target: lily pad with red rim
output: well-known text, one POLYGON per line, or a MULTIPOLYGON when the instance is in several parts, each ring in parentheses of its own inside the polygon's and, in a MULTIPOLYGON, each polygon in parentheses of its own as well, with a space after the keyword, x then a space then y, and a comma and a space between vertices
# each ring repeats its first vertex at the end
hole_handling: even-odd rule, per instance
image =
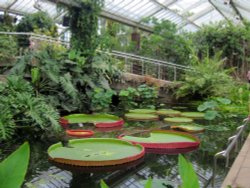
POLYGON ((152 109, 132 109, 134 110, 129 110, 129 113, 135 113, 148 114, 152 114, 156 113, 156 110, 152 109))
POLYGON ((181 116, 189 118, 204 118, 205 117, 205 113, 199 112, 185 112, 181 113, 181 116))
POLYGON ((114 127, 123 125, 124 123, 123 119, 117 116, 108 114, 70 114, 72 115, 64 116, 65 117, 61 118, 60 122, 62 124, 63 122, 64 126, 68 123, 68 124, 77 123, 92 123, 97 127, 114 127))
POLYGON ((148 137, 139 137, 127 135, 120 135, 119 138, 120 139, 132 142, 132 143, 136 143, 140 144, 146 148, 147 149, 173 149, 196 148, 198 147, 200 143, 199 139, 189 134, 175 131, 163 130, 157 130, 159 131, 154 131, 150 132, 150 136, 148 137))
POLYGON ((67 147, 65 147, 60 143, 55 144, 49 147, 48 151, 49 159, 54 162, 72 165, 89 167, 102 166, 118 165, 134 161, 139 159, 143 157, 145 152, 143 147, 140 145, 135 145, 125 141, 117 139, 105 138, 87 138, 85 139, 76 139, 70 140, 67 147))
POLYGON ((189 118, 183 117, 173 117, 169 118, 164 118, 165 123, 166 122, 177 123, 188 123, 193 122, 193 120, 189 118))
POLYGON ((171 129, 179 130, 192 133, 196 133, 203 132, 205 130, 204 127, 199 126, 190 124, 191 125, 186 124, 188 125, 185 124, 183 125, 179 125, 171 126, 171 129))
POLYGON ((85 138, 90 137, 94 135, 94 132, 90 130, 66 130, 66 134, 69 136, 82 138, 85 137, 85 138))
POLYGON ((156 113, 159 115, 168 116, 180 116, 181 114, 181 112, 176 110, 168 109, 160 109, 159 111, 158 109, 156 113))
POLYGON ((159 119, 158 115, 153 114, 149 114, 135 113, 129 113, 125 114, 125 117, 129 120, 144 121, 148 121, 146 120, 151 121, 157 120, 159 119))

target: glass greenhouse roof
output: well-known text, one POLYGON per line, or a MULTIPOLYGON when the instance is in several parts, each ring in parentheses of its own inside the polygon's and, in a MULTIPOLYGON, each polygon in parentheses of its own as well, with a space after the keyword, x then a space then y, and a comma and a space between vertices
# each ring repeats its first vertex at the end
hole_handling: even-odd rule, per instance
MULTIPOLYGON (((189 31, 195 31, 200 28, 203 24, 207 24, 223 20, 230 20, 237 24, 242 22, 243 18, 250 21, 250 5, 249 0, 105 0, 105 5, 101 14, 101 16, 111 19, 136 27, 146 30, 150 30, 150 25, 143 23, 144 18, 150 17, 154 17, 160 20, 169 20, 177 25, 181 29, 189 31)), ((56 19, 61 18, 66 12, 62 10, 58 10, 56 7, 56 1, 65 4, 71 4, 73 1, 65 0, 0 0, 0 11, 7 11, 11 13, 18 14, 34 13, 40 10, 45 11, 53 18, 56 19)))

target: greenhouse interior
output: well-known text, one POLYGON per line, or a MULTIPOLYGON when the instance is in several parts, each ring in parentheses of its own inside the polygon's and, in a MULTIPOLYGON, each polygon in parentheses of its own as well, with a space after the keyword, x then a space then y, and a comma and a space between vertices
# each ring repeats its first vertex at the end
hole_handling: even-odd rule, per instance
POLYGON ((0 188, 163 188, 250 188, 250 133, 250 4, 248 0, 22 0, 0 0, 0 183, 0 188))

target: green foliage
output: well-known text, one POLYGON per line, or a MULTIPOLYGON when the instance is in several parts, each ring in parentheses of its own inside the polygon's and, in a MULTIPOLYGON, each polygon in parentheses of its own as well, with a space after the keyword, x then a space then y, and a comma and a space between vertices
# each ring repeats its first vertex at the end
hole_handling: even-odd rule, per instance
MULTIPOLYGON (((32 32, 40 34, 44 34, 49 36, 53 36, 53 37, 57 36, 57 28, 55 24, 51 18, 50 18, 46 12, 40 12, 42 11, 39 12, 25 15, 19 23, 17 24, 16 29, 17 32, 32 32)), ((18 37, 18 40, 19 46, 23 46, 26 47, 29 45, 29 41, 27 37, 21 36, 22 37, 18 37)))
POLYGON ((167 61, 180 64, 188 64, 189 60, 189 56, 191 52, 190 47, 190 42, 182 35, 178 33, 178 31, 177 26, 173 23, 167 20, 164 20, 160 21, 154 18, 153 19, 149 19, 148 22, 150 22, 154 24, 154 29, 152 34, 148 36, 146 35, 142 37, 141 44, 141 48, 139 52, 142 55, 167 61))
MULTIPOLYGON (((1 34, 0 37, 0 63, 7 63, 12 59, 14 58, 17 53, 17 45, 16 38, 11 35, 7 35, 1 34)), ((7 31, 11 30, 10 27, 6 26, 7 25, 0 24, 0 31, 7 31)))
POLYGON ((89 96, 89 97, 91 100, 91 109, 94 111, 102 111, 109 108, 109 107, 112 102, 112 97, 115 93, 116 92, 110 89, 106 90, 102 88, 98 88, 98 87, 88 92, 89 96))
POLYGON ((205 101, 205 102, 198 106, 197 110, 200 111, 205 111, 205 116, 204 118, 208 120, 212 120, 216 118, 217 117, 221 117, 221 116, 218 111, 218 107, 222 100, 222 105, 224 100, 225 102, 223 103, 229 103, 230 105, 230 100, 228 99, 219 98, 215 98, 213 99, 208 100, 210 101, 205 101))
POLYGON ((151 87, 145 84, 141 85, 137 88, 137 90, 139 94, 139 98, 138 100, 140 109, 141 108, 145 108, 143 107, 151 108, 155 108, 156 100, 158 97, 158 91, 155 87, 151 87))
POLYGON ((193 168, 191 163, 186 160, 182 155, 179 155, 178 158, 178 166, 180 175, 182 180, 182 184, 181 188, 197 188, 201 187, 199 185, 198 178, 193 168))
POLYGON ((184 77, 185 78, 180 87, 176 93, 177 98, 182 97, 186 97, 205 98, 211 96, 225 96, 229 95, 234 88, 235 84, 232 78, 229 74, 232 70, 224 69, 222 60, 220 60, 220 54, 216 54, 218 55, 212 58, 206 57, 200 61, 196 58, 196 61, 195 58, 192 65, 193 71, 186 71, 184 77))
POLYGON ((0 180, 2 184, 6 188, 17 188, 21 187, 22 183, 23 183, 28 166, 29 161, 29 157, 30 153, 29 144, 26 142, 22 145, 14 152, 3 161, 0 164, 0 180))
POLYGON ((70 21, 70 25, 69 27, 72 34, 71 39, 71 45, 73 49, 80 51, 82 55, 88 59, 89 63, 90 63, 96 49, 98 45, 98 37, 97 33, 98 25, 98 17, 104 2, 103 0, 76 0, 75 2, 79 4, 79 7, 71 6, 73 7, 68 7, 69 9, 70 21))
POLYGON ((119 92, 120 105, 125 109, 142 108, 155 108, 156 102, 157 97, 158 99, 158 91, 155 87, 151 87, 145 84, 144 84, 142 85, 141 85, 135 89, 135 88, 128 87, 127 89, 124 89, 119 92))
POLYGON ((43 131, 59 130, 60 126, 58 123, 59 115, 54 109, 53 107, 46 103, 46 101, 41 97, 35 97, 33 89, 29 83, 19 77, 15 76, 9 76, 7 79, 7 83, 0 83, 2 88, 0 91, 0 109, 2 113, 0 117, 0 140, 8 140, 14 135, 17 128, 28 127, 33 128, 32 130, 39 133, 43 131))
POLYGON ((136 108, 139 105, 135 102, 137 97, 139 97, 139 93, 135 88, 129 87, 126 89, 124 89, 119 92, 119 96, 120 102, 122 106, 125 110, 136 108))
POLYGON ((236 67, 236 71, 242 76, 245 76, 245 70, 250 60, 249 57, 250 53, 249 49, 250 35, 250 27, 249 23, 245 22, 242 26, 227 22, 220 22, 215 24, 211 24, 204 26, 197 32, 192 34, 192 38, 194 45, 198 52, 201 57, 205 57, 208 51, 209 55, 211 56, 215 55, 218 51, 222 51, 222 58, 227 57, 226 63, 225 63, 227 67, 236 67))
POLYGON ((101 179, 100 184, 101 188, 109 188, 106 183, 102 180, 101 179))
MULTIPOLYGON (((116 61, 111 57, 104 53, 96 53, 96 55, 93 59, 92 64, 86 64, 85 59, 79 52, 72 50, 68 53, 60 53, 60 48, 51 47, 47 45, 37 51, 33 51, 28 53, 23 57, 19 59, 15 66, 11 70, 11 74, 21 75, 24 77, 31 76, 32 83, 37 95, 47 96, 44 98, 55 107, 63 111, 85 111, 90 110, 92 101, 93 90, 96 88, 101 88, 105 90, 106 95, 103 98, 108 98, 110 94, 106 92, 110 90, 109 84, 114 80, 119 78, 121 72, 116 61)), ((93 107, 99 102, 95 101, 95 103, 93 107)), ((111 103, 106 99, 103 100, 107 102, 111 103)))

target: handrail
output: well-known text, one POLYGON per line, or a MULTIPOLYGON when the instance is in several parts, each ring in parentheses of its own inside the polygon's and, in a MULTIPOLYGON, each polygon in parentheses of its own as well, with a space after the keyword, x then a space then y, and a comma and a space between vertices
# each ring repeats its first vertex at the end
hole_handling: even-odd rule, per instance
POLYGON ((133 54, 129 53, 121 52, 114 50, 112 50, 112 54, 115 55, 123 57, 125 56, 128 57, 132 57, 137 59, 137 58, 144 61, 153 62, 157 62, 156 64, 166 65, 167 66, 178 67, 180 69, 188 69, 192 70, 192 68, 191 67, 177 64, 165 61, 151 58, 146 57, 133 54))
POLYGON ((215 154, 214 157, 214 163, 212 179, 212 187, 214 187, 215 183, 215 179, 217 167, 217 160, 219 157, 223 157, 226 158, 226 163, 225 167, 229 167, 229 159, 231 151, 235 148, 235 151, 238 151, 238 148, 239 140, 242 140, 242 134, 245 129, 246 129, 248 122, 249 124, 250 119, 248 118, 242 121, 245 123, 242 125, 237 127, 237 133, 229 138, 228 137, 229 144, 226 149, 222 151, 215 154))

